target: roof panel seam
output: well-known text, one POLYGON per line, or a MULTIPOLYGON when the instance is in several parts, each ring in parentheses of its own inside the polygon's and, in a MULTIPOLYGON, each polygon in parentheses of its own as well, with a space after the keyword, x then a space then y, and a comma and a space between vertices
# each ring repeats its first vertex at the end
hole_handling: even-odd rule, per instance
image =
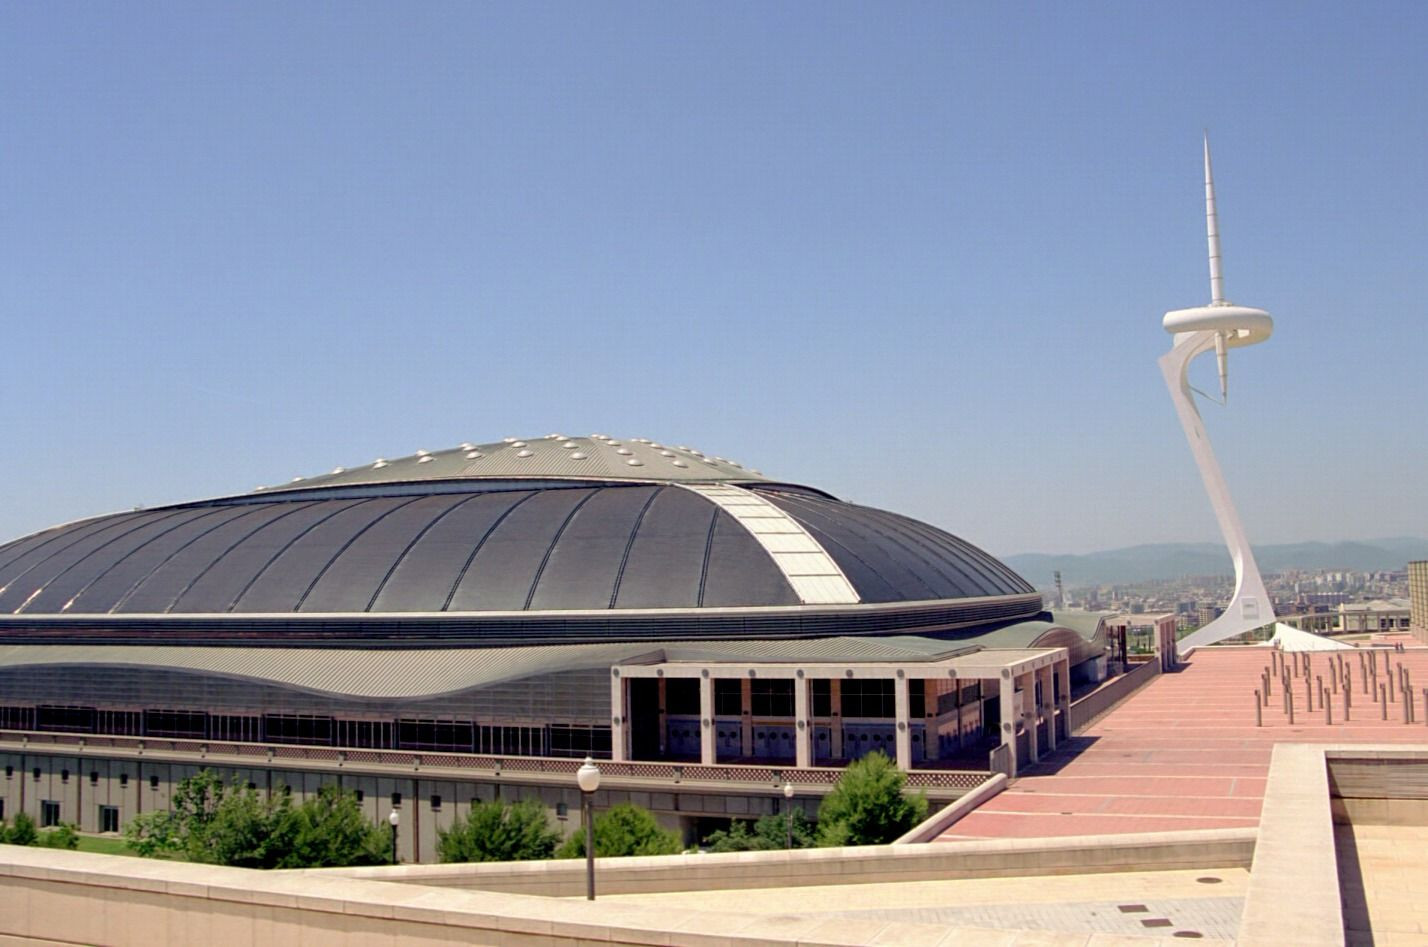
POLYGON ((415 547, 427 534, 432 529, 449 515, 483 494, 472 494, 451 505, 429 521, 407 544, 388 569, 371 596, 364 610, 370 612, 383 591, 396 571, 415 547))
POLYGON ((398 511, 418 501, 421 497, 414 497, 381 513, 366 523, 344 542, 322 567, 310 582, 294 606, 292 611, 300 611, 303 605, 316 586, 348 549, 377 524, 398 511))
POLYGON ((597 494, 599 490, 592 490, 572 507, 553 536, 536 570, 524 602, 523 610, 529 610, 546 567, 555 549, 564 533, 573 519, 583 507, 587 503, 597 494))
MULTIPOLYGON (((233 541, 188 581, 163 610, 167 615, 195 585, 240 545, 262 530, 297 512, 311 507, 313 502, 294 502, 289 509, 284 510, 274 517, 258 525, 233 541)), ((264 507, 265 511, 273 507, 264 507)))

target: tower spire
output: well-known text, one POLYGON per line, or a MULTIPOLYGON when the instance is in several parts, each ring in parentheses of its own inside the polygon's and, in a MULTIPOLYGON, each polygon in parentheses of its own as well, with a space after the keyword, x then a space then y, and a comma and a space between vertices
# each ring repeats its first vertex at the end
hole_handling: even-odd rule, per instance
POLYGON ((1212 305, 1225 305, 1226 301, 1223 291, 1223 280, 1221 268, 1221 254, 1210 147, 1207 131, 1204 136, 1204 175, 1207 235, 1212 305))

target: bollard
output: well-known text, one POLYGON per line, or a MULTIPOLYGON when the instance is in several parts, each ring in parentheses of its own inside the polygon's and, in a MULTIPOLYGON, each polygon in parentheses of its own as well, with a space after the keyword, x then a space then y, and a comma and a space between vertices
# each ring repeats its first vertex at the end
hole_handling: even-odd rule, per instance
POLYGON ((1347 686, 1343 694, 1344 700, 1344 720, 1347 724, 1351 719, 1351 699, 1352 691, 1347 686))
POLYGON ((1386 721, 1388 718, 1386 685, 1379 685, 1379 701, 1381 709, 1381 720, 1386 721))
POLYGON ((1407 724, 1411 723, 1412 712, 1411 703, 1412 705, 1411 695, 1407 692, 1402 692, 1402 709, 1403 723, 1407 724))
POLYGON ((1314 708, 1313 703, 1313 692, 1311 688, 1311 683, 1307 671, 1303 677, 1306 700, 1306 711, 1312 712, 1314 708))
POLYGON ((1321 698, 1321 706, 1323 702, 1323 695, 1326 691, 1323 682, 1322 675, 1315 675, 1316 688, 1321 698))
POLYGON ((1295 722, 1294 715, 1294 706, 1292 693, 1286 690, 1286 695, 1288 723, 1292 726, 1295 722))
POLYGON ((1394 676, 1388 668, 1385 668, 1384 676, 1386 680, 1386 692, 1389 702, 1396 702, 1396 694, 1394 680, 1394 676))
POLYGON ((1325 724, 1332 726, 1332 707, 1328 691, 1321 691, 1321 704, 1324 710, 1325 724))
POLYGON ((1264 685, 1264 694, 1266 698, 1270 695, 1270 688, 1269 684, 1271 676, 1270 668, 1266 667, 1262 674, 1262 678, 1264 685))
POLYGON ((1266 673, 1262 678, 1263 705, 1266 707, 1269 706, 1270 696, 1270 676, 1266 673))
POLYGON ((1257 690, 1254 695, 1255 699, 1255 711, 1256 727, 1263 727, 1262 716, 1262 697, 1261 692, 1257 690))
POLYGON ((1425 712, 1425 723, 1428 723, 1428 688, 1424 688, 1423 693, 1425 712))

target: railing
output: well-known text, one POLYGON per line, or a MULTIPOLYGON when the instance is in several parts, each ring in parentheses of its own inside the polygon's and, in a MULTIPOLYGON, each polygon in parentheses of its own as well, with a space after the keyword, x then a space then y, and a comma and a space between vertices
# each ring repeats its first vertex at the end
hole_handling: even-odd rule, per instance
POLYGON ((1071 704, 1070 715, 1070 729, 1073 734, 1080 733, 1161 673, 1161 664, 1159 660, 1152 660, 1141 664, 1115 680, 1071 704))
POLYGON ((999 744, 989 752, 989 770, 993 773, 999 773, 1008 777, 1012 776, 1012 758, 1010 745, 1004 744, 999 744))
MULTIPOLYGON (((440 752, 352 749, 317 746, 257 744, 0 730, 0 744, 18 745, 24 750, 190 759, 194 756, 219 763, 229 758, 236 765, 252 765, 255 757, 283 767, 301 763, 321 768, 367 768, 396 769, 427 774, 437 772, 523 777, 537 782, 541 776, 562 776, 561 783, 573 776, 582 761, 571 758, 478 755, 440 752)), ((707 765, 637 761, 602 760, 598 762, 604 778, 642 780, 675 785, 706 784, 767 785, 772 791, 787 782, 802 787, 831 787, 841 775, 842 768, 826 767, 807 768, 729 764, 707 765)), ((913 770, 907 774, 907 787, 938 793, 975 788, 987 778, 987 772, 964 770, 913 770)))

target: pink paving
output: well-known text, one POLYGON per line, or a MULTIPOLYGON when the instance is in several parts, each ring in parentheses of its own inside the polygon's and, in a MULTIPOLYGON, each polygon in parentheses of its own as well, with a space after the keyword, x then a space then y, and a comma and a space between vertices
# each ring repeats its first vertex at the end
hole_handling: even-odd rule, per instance
MULTIPOLYGON (((1317 697, 1312 712, 1305 709, 1304 678, 1292 676, 1295 722, 1289 725, 1278 680, 1274 681, 1262 728, 1255 725, 1254 694, 1271 656, 1262 648, 1215 648, 1198 650, 1180 671, 1160 676, 1041 763, 1028 768, 1004 791, 956 823, 940 839, 1065 836, 1257 826, 1273 747, 1277 742, 1350 743, 1428 743, 1428 713, 1423 692, 1428 686, 1428 649, 1369 652, 1378 663, 1378 681, 1385 684, 1384 653, 1397 681, 1398 664, 1407 669, 1415 697, 1414 724, 1404 724, 1401 694, 1388 707, 1388 721, 1381 720, 1381 708, 1364 689, 1358 652, 1343 652, 1352 680, 1351 722, 1344 722, 1343 694, 1331 692, 1332 724, 1327 724, 1317 697)), ((1331 651, 1310 655, 1310 675, 1329 688, 1331 651)))

